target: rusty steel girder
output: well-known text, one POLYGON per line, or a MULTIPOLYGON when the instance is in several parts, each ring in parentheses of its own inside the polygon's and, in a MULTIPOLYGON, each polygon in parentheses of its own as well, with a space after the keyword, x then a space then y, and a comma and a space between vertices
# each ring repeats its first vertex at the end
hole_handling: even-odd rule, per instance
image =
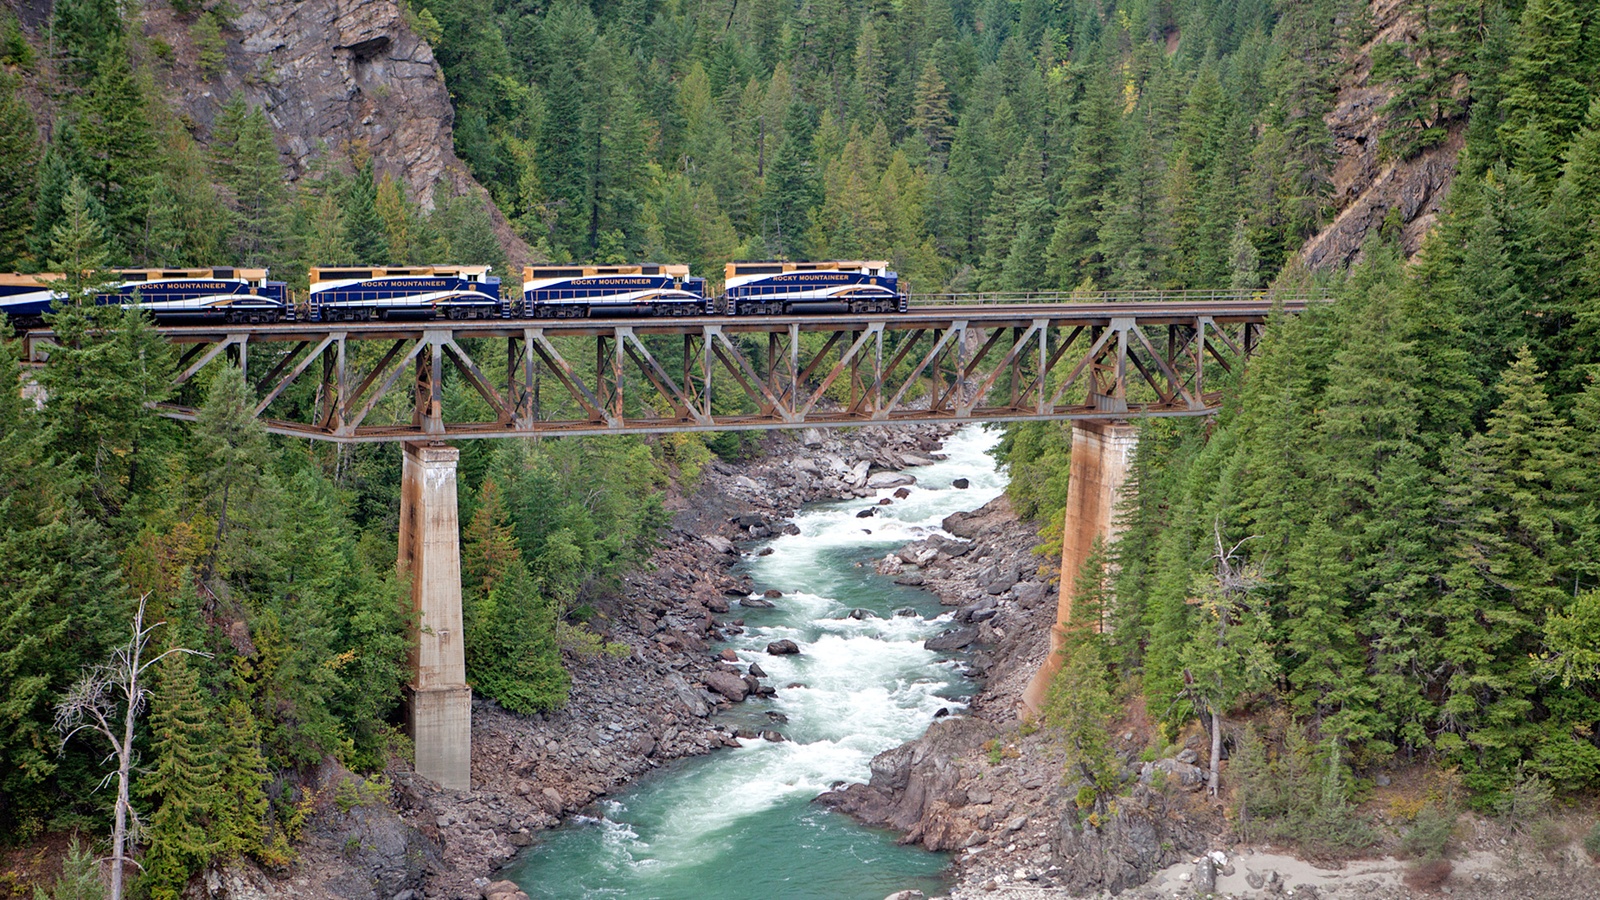
MULTIPOLYGON (((904 314, 538 321, 162 326, 157 330, 178 347, 174 401, 158 406, 169 417, 193 422, 203 398, 203 374, 221 359, 242 368, 257 397, 255 413, 272 433, 337 442, 357 442, 828 427, 915 421, 966 422, 1205 415, 1221 404, 1219 376, 1234 371, 1250 355, 1273 308, 1295 314, 1322 295, 1252 293, 1167 301, 919 306, 904 314)), ((28 334, 29 359, 47 358, 53 336, 48 331, 28 334)))

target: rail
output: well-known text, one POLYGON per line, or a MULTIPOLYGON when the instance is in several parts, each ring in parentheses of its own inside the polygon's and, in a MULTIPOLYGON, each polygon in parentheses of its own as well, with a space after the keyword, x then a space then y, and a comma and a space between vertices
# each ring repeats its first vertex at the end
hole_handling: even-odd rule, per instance
POLYGON ((1301 304, 1331 300, 1331 292, 1317 289, 1283 290, 1140 289, 1107 291, 1024 291, 1000 292, 909 293, 910 307, 1085 304, 1108 303, 1171 303, 1178 304, 1205 303, 1270 302, 1281 299, 1287 304, 1301 304))

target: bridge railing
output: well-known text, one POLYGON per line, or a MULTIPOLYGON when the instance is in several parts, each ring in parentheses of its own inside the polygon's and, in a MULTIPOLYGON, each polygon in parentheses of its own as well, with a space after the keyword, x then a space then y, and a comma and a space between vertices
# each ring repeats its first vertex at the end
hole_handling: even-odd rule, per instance
POLYGON ((910 293, 909 300, 911 307, 975 306, 1026 304, 1086 304, 1120 302, 1178 303, 1227 302, 1257 302, 1281 299, 1288 303, 1331 300, 1331 291, 1316 289, 1274 290, 1160 289, 1081 291, 1021 291, 934 293, 910 293))

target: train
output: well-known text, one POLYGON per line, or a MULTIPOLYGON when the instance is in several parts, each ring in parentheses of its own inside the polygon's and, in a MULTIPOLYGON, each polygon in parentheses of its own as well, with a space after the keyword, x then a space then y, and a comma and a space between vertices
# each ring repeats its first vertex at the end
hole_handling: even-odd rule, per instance
MULTIPOLYGON (((296 313, 284 281, 271 281, 265 268, 204 267, 196 268, 119 268, 107 272, 115 280, 116 290, 96 294, 98 304, 139 304, 158 320, 221 321, 238 324, 262 324, 293 320, 296 313)), ((0 272, 0 311, 19 326, 42 322, 42 316, 67 295, 54 286, 66 277, 59 273, 21 274, 0 272)))
MULTIPOLYGON (((306 302, 297 308, 282 281, 269 281, 267 270, 219 267, 184 269, 117 269, 118 289, 97 295, 98 303, 138 304, 162 323, 219 321, 240 324, 288 322, 359 322, 409 320, 569 319, 602 316, 740 316, 803 313, 905 313, 908 297, 886 261, 728 262, 723 294, 713 297, 704 278, 691 275, 688 265, 646 264, 618 265, 587 264, 526 266, 519 295, 505 296, 500 278, 483 265, 375 266, 311 267, 306 302)), ((65 294, 53 285, 64 276, 0 274, 0 308, 18 327, 33 327, 65 294)))

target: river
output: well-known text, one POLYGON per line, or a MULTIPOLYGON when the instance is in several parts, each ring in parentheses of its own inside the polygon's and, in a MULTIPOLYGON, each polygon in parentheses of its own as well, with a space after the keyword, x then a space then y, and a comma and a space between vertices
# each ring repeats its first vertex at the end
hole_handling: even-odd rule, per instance
POLYGON ((949 655, 924 650, 921 643, 947 626, 949 612, 928 592, 895 584, 871 568, 885 553, 931 532, 952 512, 977 508, 1001 493, 1006 480, 988 453, 1000 435, 970 426, 945 443, 946 460, 907 471, 919 479, 907 498, 880 507, 873 518, 856 517, 879 498, 812 504, 793 518, 800 531, 759 544, 742 564, 758 593, 772 587, 785 593, 773 609, 736 609, 727 618, 743 617, 747 631, 729 642, 743 664, 758 663, 778 690, 774 699, 751 699, 721 715, 730 725, 782 732, 787 741, 745 740, 743 746, 665 767, 549 833, 504 872, 533 898, 659 898, 663 900, 745 900, 755 897, 877 900, 905 887, 939 893, 946 856, 895 845, 894 835, 859 826, 841 814, 812 805, 811 799, 840 781, 866 781, 872 756, 920 735, 942 708, 957 712, 973 686, 949 655), (798 642, 801 654, 781 657, 766 654, 767 643, 785 638, 798 642), (970 479, 968 490, 951 487, 956 478, 970 479))

